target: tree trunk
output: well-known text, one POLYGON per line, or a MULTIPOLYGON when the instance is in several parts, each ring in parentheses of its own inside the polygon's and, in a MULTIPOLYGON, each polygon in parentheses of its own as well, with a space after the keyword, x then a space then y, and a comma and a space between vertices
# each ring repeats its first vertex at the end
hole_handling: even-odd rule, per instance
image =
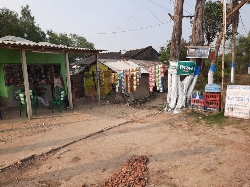
POLYGON ((196 46, 203 46, 204 44, 204 26, 203 28, 204 22, 204 18, 205 4, 206 0, 197 0, 196 3, 194 18, 194 22, 192 32, 192 38, 191 45, 196 46))
POLYGON ((180 49, 182 33, 182 24, 183 8, 184 0, 175 0, 175 7, 174 12, 175 10, 174 17, 174 24, 171 41, 170 59, 171 60, 179 60, 180 53, 180 49))

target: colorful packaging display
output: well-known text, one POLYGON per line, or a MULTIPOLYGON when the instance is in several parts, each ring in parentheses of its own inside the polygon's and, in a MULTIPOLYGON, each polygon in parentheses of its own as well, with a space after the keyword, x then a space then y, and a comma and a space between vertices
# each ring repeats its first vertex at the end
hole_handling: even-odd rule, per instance
POLYGON ((125 86, 125 75, 123 69, 120 74, 121 78, 122 94, 123 92, 124 94, 125 86))
POLYGON ((119 89, 119 85, 120 75, 119 73, 115 73, 114 80, 114 82, 116 86, 116 91, 117 93, 119 89))
POLYGON ((165 68, 164 68, 163 64, 160 65, 158 65, 149 67, 149 86, 150 92, 154 92, 153 91, 154 86, 156 86, 158 91, 163 92, 162 77, 164 77, 165 68))

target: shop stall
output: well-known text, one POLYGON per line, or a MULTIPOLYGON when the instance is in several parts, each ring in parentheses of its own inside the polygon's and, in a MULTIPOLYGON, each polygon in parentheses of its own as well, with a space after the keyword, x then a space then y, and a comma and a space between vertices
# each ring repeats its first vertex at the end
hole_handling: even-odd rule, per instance
POLYGON ((34 43, 36 42, 29 41, 22 38, 10 36, 5 36, 7 37, 0 38, 0 102, 10 107, 17 106, 20 104, 15 100, 15 90, 24 90, 26 95, 27 108, 28 118, 31 119, 32 115, 29 90, 35 80, 39 82, 40 86, 44 87, 46 91, 47 97, 51 100, 52 96, 51 91, 51 81, 53 77, 53 73, 56 71, 63 79, 65 87, 67 91, 69 103, 69 108, 73 109, 71 86, 69 67, 68 54, 71 53, 90 54, 94 54, 98 57, 98 53, 105 50, 100 50, 84 48, 77 48, 60 45, 51 44, 46 42, 34 43))

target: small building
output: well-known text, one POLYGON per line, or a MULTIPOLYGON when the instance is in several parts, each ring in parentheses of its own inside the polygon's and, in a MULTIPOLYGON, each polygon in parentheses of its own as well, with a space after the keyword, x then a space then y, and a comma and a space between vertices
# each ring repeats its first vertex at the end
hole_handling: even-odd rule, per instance
MULTIPOLYGON (((29 87, 32 86, 33 81, 36 80, 41 84, 47 87, 48 92, 47 94, 49 99, 51 99, 51 91, 49 83, 53 76, 53 72, 56 71, 61 74, 65 84, 65 87, 68 91, 68 95, 70 104, 70 108, 73 109, 70 76, 69 70, 68 53, 74 53, 93 54, 97 55, 102 50, 82 48, 67 47, 67 46, 51 44, 46 42, 42 42, 38 43, 27 40, 22 38, 11 36, 7 36, 0 39, 0 102, 10 107, 18 106, 18 102, 14 100, 15 90, 18 89, 23 88, 28 96, 29 94, 29 87)), ((30 119, 32 115, 30 102, 30 98, 26 96, 27 100, 28 110, 28 115, 30 119)))

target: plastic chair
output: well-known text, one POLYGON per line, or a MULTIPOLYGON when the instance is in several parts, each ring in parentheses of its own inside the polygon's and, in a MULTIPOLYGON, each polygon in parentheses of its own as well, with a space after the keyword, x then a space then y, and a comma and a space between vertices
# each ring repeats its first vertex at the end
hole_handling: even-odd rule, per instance
MULTIPOLYGON (((18 93, 20 104, 20 118, 21 116, 22 107, 25 107, 26 113, 26 117, 28 116, 27 113, 27 105, 25 92, 20 92, 18 93)), ((35 116, 36 114, 36 104, 37 106, 36 99, 36 95, 32 95, 35 94, 33 90, 30 90, 31 104, 31 105, 33 108, 35 112, 35 116)))
POLYGON ((84 95, 85 100, 86 99, 89 98, 93 99, 92 100, 93 103, 94 101, 95 94, 94 96, 95 92, 95 87, 96 86, 92 87, 90 93, 84 95))
POLYGON ((61 114, 62 111, 61 106, 64 102, 65 96, 66 96, 66 92, 65 90, 61 90, 56 93, 55 94, 55 98, 52 102, 52 114, 53 112, 54 105, 58 105, 58 110, 61 114))

